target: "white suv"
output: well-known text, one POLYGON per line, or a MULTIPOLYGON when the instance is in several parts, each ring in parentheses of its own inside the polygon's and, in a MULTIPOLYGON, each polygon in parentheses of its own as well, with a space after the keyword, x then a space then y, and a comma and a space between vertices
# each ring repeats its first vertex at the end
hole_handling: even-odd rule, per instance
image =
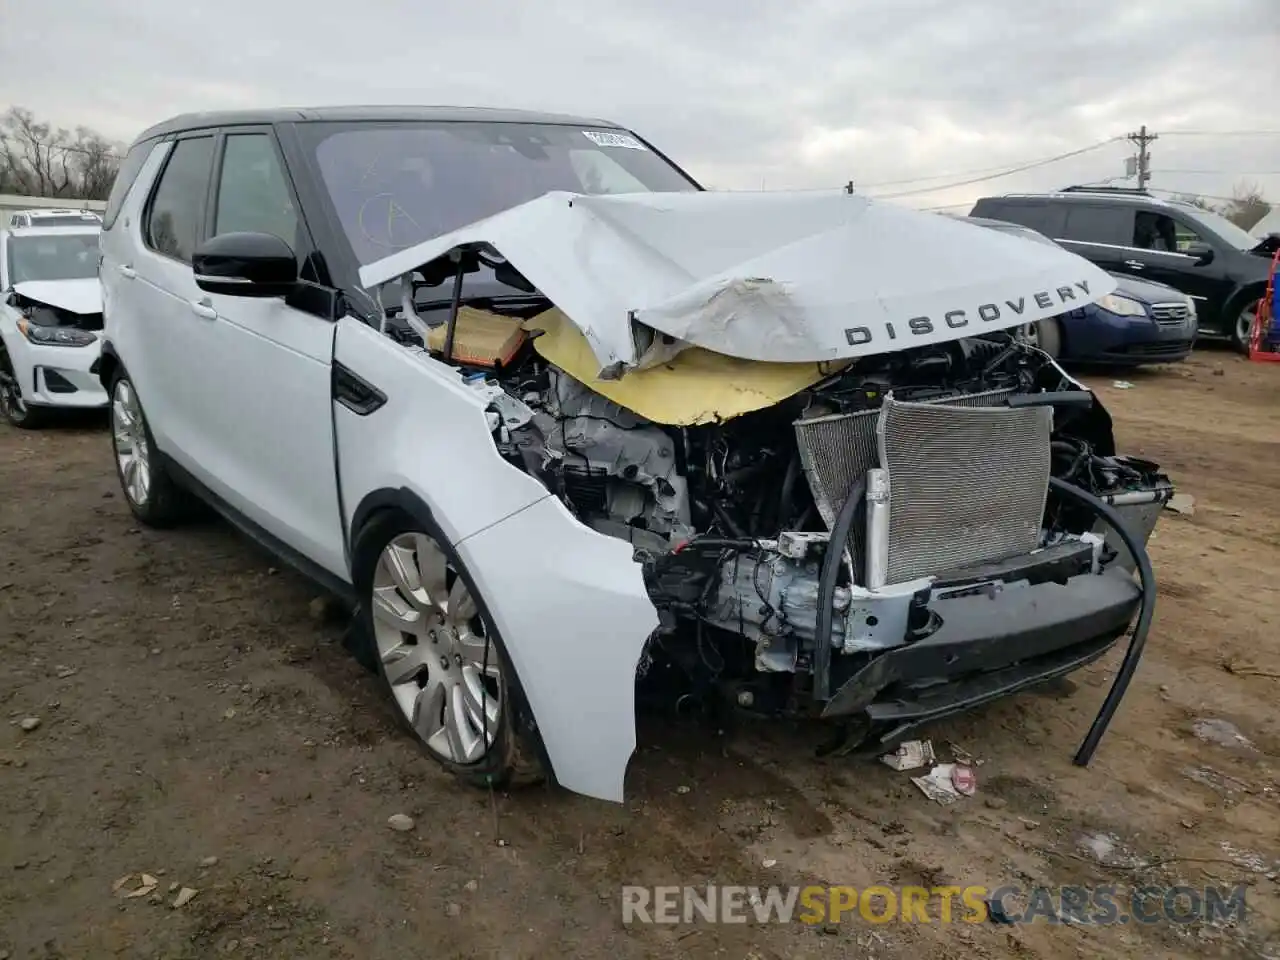
POLYGON ((632 748, 637 688, 676 700, 725 695, 738 707, 774 716, 823 716, 859 730, 878 752, 930 720, 1076 669, 1102 655, 1155 598, 1143 543, 1172 487, 1154 464, 1115 456, 1107 414, 1048 358, 1006 332, 1110 291, 1108 275, 1058 248, 838 193, 708 193, 640 137, 603 120, 460 108, 332 108, 180 117, 145 132, 129 151, 107 206, 101 242, 106 331, 101 376, 111 395, 113 452, 129 507, 144 524, 174 524, 196 496, 355 606, 354 651, 378 674, 406 727, 429 754, 469 781, 498 785, 540 770, 574 791, 619 801, 632 748))

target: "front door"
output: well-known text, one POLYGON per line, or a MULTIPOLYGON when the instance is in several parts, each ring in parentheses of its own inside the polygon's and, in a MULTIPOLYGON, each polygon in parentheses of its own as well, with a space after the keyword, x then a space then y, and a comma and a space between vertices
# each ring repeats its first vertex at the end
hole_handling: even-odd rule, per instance
MULTIPOLYGON (((205 482, 236 510, 305 557, 345 580, 347 571, 335 468, 330 379, 335 323, 278 298, 262 299, 204 293, 191 276, 192 323, 201 326, 200 349, 187 363, 191 401, 202 405, 203 445, 200 464, 205 482)), ((271 233, 287 241, 303 262, 313 247, 270 127, 228 128, 218 140, 206 232, 210 236, 232 232, 271 233)))

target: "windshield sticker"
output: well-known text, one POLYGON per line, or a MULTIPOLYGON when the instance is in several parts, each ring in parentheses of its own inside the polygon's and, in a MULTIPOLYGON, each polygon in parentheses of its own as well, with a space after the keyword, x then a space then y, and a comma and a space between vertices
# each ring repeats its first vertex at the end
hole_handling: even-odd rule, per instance
POLYGON ((634 137, 626 134, 600 131, 582 131, 583 135, 598 146, 643 150, 647 149, 645 145, 634 137))

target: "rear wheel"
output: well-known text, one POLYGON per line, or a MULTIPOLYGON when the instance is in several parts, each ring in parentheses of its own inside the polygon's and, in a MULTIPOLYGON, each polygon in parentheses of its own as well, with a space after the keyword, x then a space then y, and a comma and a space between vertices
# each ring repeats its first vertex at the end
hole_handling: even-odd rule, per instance
POLYGON ((172 526, 191 515, 192 497, 177 484, 167 471, 163 461, 157 454, 155 443, 133 385, 124 372, 120 370, 113 380, 111 388, 111 421, 113 453, 122 490, 134 516, 145 525, 160 528, 172 526))
POLYGON ((27 405, 23 396, 20 383, 4 344, 0 343, 0 412, 8 422, 17 427, 28 429, 40 426, 44 421, 45 411, 27 405))
POLYGON ((463 781, 476 786, 504 787, 542 780, 542 770, 523 743, 516 719, 521 710, 518 687, 494 627, 476 599, 473 584, 443 536, 396 512, 376 517, 360 535, 355 552, 356 581, 361 594, 361 636, 400 721, 427 754, 463 781))
POLYGON ((1237 315, 1231 331, 1231 341, 1234 348, 1238 351, 1245 354, 1249 354, 1252 331, 1262 303, 1260 299, 1244 303, 1237 315))

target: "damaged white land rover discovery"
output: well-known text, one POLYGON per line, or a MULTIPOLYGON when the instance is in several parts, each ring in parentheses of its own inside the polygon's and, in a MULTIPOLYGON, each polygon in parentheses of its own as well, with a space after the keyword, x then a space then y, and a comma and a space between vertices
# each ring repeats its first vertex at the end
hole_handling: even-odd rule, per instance
POLYGON ((1109 293, 1108 275, 1062 249, 841 193, 708 193, 640 136, 601 120, 473 109, 336 108, 183 116, 146 131, 130 150, 104 216, 102 277, 107 335, 100 375, 111 396, 114 457, 130 508, 145 524, 173 524, 195 495, 356 606, 354 642, 426 752, 469 781, 498 784, 538 770, 578 793, 619 801, 634 742, 636 690, 665 676, 750 710, 822 718, 880 752, 925 722, 1072 671, 1100 657, 1138 621, 1117 682, 1077 759, 1087 762, 1136 664, 1155 599, 1144 543, 1173 487, 1154 464, 1116 454, 1109 417, 1090 392, 1007 332, 1109 293))

